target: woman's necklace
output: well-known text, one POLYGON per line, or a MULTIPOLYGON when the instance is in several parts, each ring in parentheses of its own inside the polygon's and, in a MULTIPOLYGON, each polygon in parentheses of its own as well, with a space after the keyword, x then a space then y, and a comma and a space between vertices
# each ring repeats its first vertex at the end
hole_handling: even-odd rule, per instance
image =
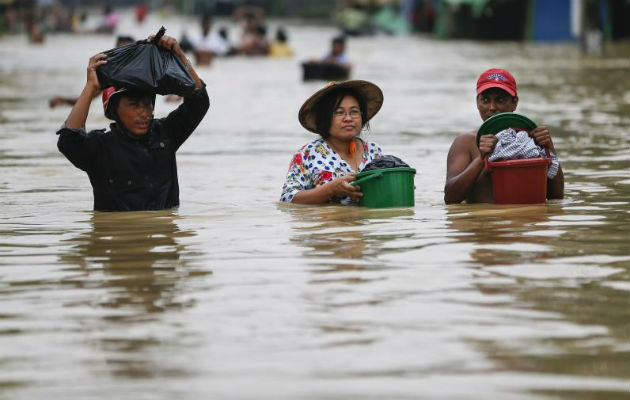
POLYGON ((356 141, 357 139, 353 138, 348 144, 347 147, 343 148, 344 151, 341 151, 329 141, 329 145, 334 151, 338 153, 341 158, 357 173, 360 165, 360 161, 363 155, 363 152, 356 151, 359 149, 363 150, 357 146, 356 141))
POLYGON ((360 165, 360 161, 362 156, 362 151, 361 154, 356 154, 358 153, 357 148, 356 139, 353 138, 351 142, 350 142, 348 146, 348 150, 350 157, 352 161, 352 165, 353 169, 355 172, 359 172, 358 170, 360 165), (356 157, 359 155, 361 157, 356 157))

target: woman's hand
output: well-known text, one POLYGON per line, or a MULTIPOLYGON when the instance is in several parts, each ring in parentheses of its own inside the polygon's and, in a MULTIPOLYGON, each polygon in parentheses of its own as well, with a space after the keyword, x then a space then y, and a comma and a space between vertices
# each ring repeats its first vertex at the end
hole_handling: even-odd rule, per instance
MULTIPOLYGON (((185 56, 179 45, 176 39, 170 36, 165 35, 162 36, 157 44, 160 47, 164 48, 164 49, 173 51, 176 55, 180 57, 185 56)), ((155 35, 150 35, 147 40, 150 42, 152 41, 155 35)))
POLYGON ((323 204, 328 202, 331 198, 335 196, 350 197, 356 199, 360 199, 363 195, 358 186, 352 186, 349 182, 356 180, 355 175, 346 175, 311 189, 302 190, 297 192, 292 201, 293 203, 300 204, 323 204))
POLYGON ((481 135, 478 148, 479 146, 480 157, 483 159, 486 155, 490 154, 493 150, 498 140, 495 135, 481 135))
POLYGON ((529 136, 533 138, 537 144, 550 150, 553 150, 553 145, 550 134, 549 128, 546 126, 539 126, 529 132, 529 136))
POLYGON ((338 196, 349 197, 356 199, 360 199, 363 195, 360 190, 360 187, 351 185, 349 182, 356 180, 355 175, 348 175, 341 177, 337 178, 325 184, 325 185, 329 191, 331 197, 338 195, 338 196))
POLYGON ((100 84, 96 71, 97 68, 107 63, 107 55, 100 53, 93 56, 89 59, 89 63, 87 69, 87 79, 86 86, 90 91, 92 96, 96 96, 101 91, 100 84))

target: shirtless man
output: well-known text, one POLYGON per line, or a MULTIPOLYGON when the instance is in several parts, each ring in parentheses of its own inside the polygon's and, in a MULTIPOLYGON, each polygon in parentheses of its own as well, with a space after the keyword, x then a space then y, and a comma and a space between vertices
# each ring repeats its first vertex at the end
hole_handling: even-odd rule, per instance
MULTIPOLYGON (((484 158, 492 152, 497 142, 497 138, 493 135, 482 135, 478 147, 476 143, 476 131, 458 136, 453 142, 449 151, 447 161, 447 174, 444 192, 444 201, 448 204, 464 202, 471 203, 493 203, 492 181, 489 173, 484 170, 484 158)), ((480 75, 477 82, 477 108, 483 121, 495 114, 505 112, 512 112, 516 110, 518 101, 516 82, 514 78, 508 71, 501 69, 490 69, 480 75)), ((561 199, 564 195, 564 180, 562 168, 560 166, 557 175, 552 179, 548 179, 547 186, 547 199, 561 199)), ((528 133, 538 145, 546 148, 555 153, 554 147, 548 126, 539 126, 528 133)))

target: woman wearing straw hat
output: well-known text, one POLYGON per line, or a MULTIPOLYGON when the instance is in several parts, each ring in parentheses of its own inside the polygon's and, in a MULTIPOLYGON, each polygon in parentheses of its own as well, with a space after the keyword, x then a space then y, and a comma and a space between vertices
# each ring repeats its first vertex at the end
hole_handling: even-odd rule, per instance
POLYGON ((357 204, 362 195, 360 187, 349 184, 355 180, 354 174, 358 173, 371 161, 383 156, 380 146, 375 143, 362 140, 359 136, 362 130, 370 128, 368 122, 381 108, 383 101, 383 94, 379 87, 369 82, 361 80, 352 80, 341 82, 332 82, 305 101, 299 112, 299 120, 302 126, 313 133, 318 133, 320 137, 302 146, 292 159, 282 191, 280 201, 307 204, 337 203, 346 204, 357 204))

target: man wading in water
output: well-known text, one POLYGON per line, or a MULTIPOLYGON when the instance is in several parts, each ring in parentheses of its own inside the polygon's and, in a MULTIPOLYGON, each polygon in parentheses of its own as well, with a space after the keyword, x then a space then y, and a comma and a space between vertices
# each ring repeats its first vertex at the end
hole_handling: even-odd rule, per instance
MULTIPOLYGON (((447 174, 444 199, 447 204, 459 203, 465 200, 469 203, 494 203, 491 176, 484 169, 484 158, 491 153, 497 143, 497 138, 493 135, 484 135, 480 137, 479 147, 476 143, 476 132, 471 132, 459 136, 454 140, 448 153, 447 166, 447 174)), ((481 74, 477 82, 477 108, 483 121, 495 114, 505 112, 515 112, 518 102, 515 78, 508 71, 501 69, 490 69, 481 74)), ((547 182, 547 199, 558 199, 563 198, 564 190, 563 168, 559 167, 556 176, 547 182)), ((538 145, 555 152, 548 126, 539 126, 529 132, 529 136, 533 138, 538 145)))
POLYGON ((90 58, 87 70, 87 82, 81 94, 59 132, 58 148, 75 166, 88 174, 93 190, 95 211, 110 211, 156 210, 179 206, 179 191, 175 153, 185 140, 189 137, 205 115, 209 107, 209 99, 205 87, 185 56, 176 40, 168 36, 162 36, 158 45, 175 53, 186 67, 195 82, 196 90, 189 96, 185 97, 182 105, 162 119, 153 119, 155 96, 125 88, 108 87, 103 92, 103 104, 105 116, 115 121, 109 131, 101 130, 86 132, 85 125, 92 99, 100 94, 100 85, 96 72, 98 67, 107 63, 106 54, 98 54, 90 58))

